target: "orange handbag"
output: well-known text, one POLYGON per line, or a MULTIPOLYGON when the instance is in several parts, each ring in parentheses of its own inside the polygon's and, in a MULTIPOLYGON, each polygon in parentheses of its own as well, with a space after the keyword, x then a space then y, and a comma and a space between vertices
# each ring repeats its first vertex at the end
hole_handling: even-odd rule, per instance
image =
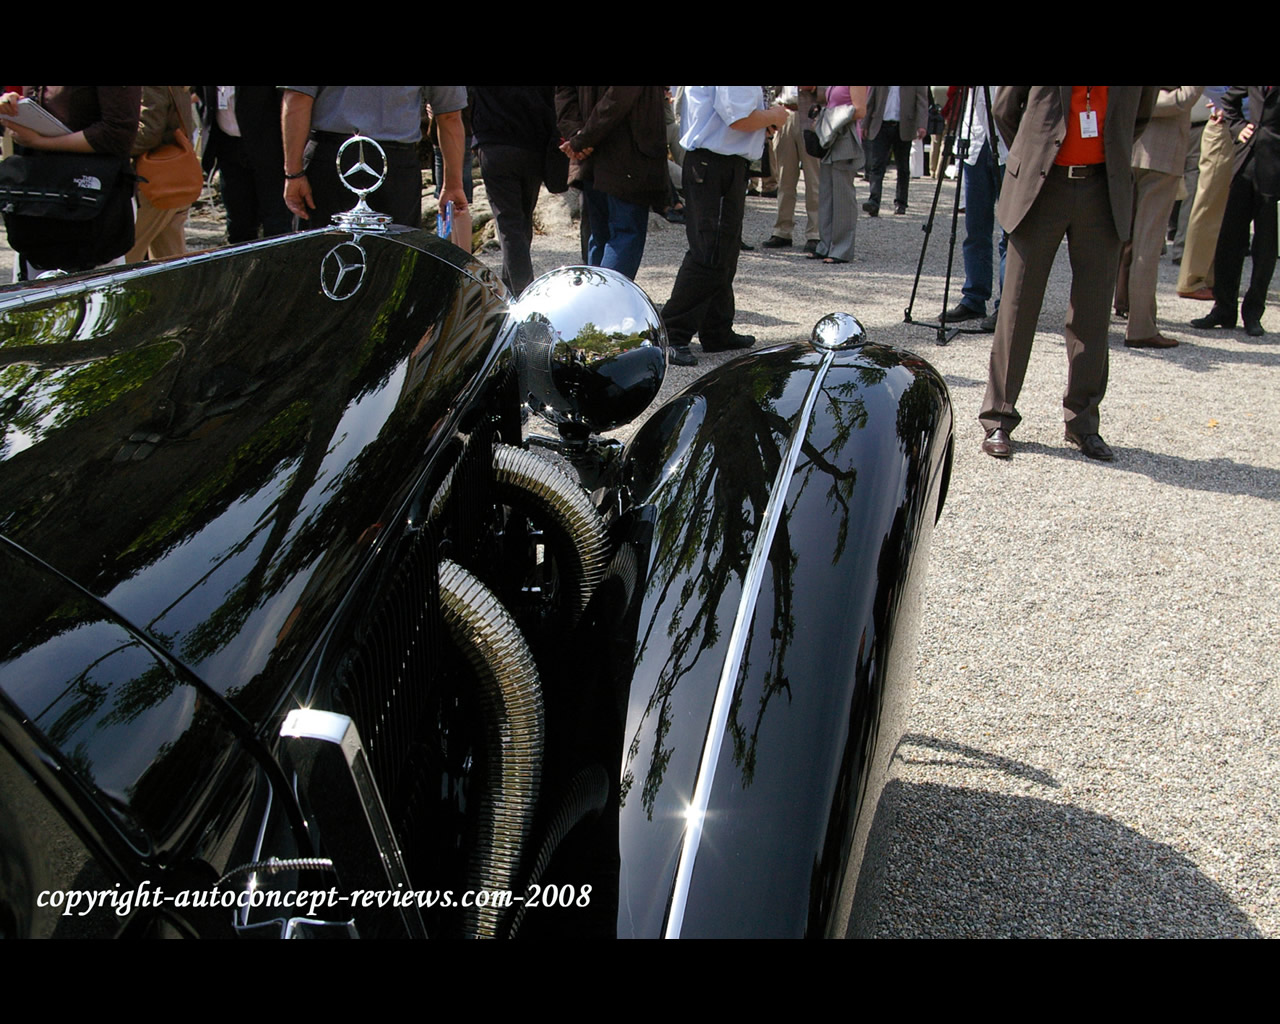
POLYGON ((180 127, 174 131, 174 142, 162 144, 137 157, 136 170, 139 180, 139 191, 156 209, 169 210, 190 206, 200 196, 204 182, 200 161, 186 133, 180 127))

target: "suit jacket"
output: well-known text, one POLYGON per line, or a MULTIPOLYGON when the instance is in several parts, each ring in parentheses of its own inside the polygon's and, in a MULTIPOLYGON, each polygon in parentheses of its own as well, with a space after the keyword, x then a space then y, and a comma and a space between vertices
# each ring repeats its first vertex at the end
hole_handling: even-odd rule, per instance
POLYGON ((1141 137, 1135 141, 1132 153, 1132 166, 1180 176, 1184 174, 1190 135, 1190 116, 1203 91, 1204 86, 1169 86, 1159 88, 1151 119, 1141 137))
POLYGON ((665 100, 661 86, 556 86, 556 117, 561 137, 569 141, 575 150, 594 149, 583 162, 571 161, 569 181, 580 187, 585 184, 607 194, 630 202, 646 204, 665 200, 668 184, 666 160, 665 100))
POLYGON ((1257 191, 1269 198, 1280 196, 1280 87, 1272 86, 1269 95, 1264 96, 1262 86, 1234 86, 1223 96, 1222 107, 1226 123, 1237 143, 1232 173, 1250 175, 1257 191), (1255 131, 1247 143, 1239 144, 1239 135, 1248 123, 1255 124, 1255 131), (1246 121, 1242 113, 1242 101, 1247 94, 1251 121, 1246 121))
MULTIPOLYGON (((276 86, 235 87, 235 111, 244 150, 255 171, 265 174, 274 168, 279 171, 283 183, 283 149, 281 119, 282 94, 276 86)), ((202 102, 202 121, 206 139, 203 157, 203 168, 208 173, 219 156, 220 142, 226 137, 216 123, 217 86, 197 86, 202 102)))
POLYGON ((190 92, 188 86, 143 86, 138 133, 135 137, 132 155, 137 156, 164 144, 174 144, 175 132, 181 130, 191 139, 193 132, 190 92))
MULTIPOLYGON (((993 113, 996 125, 1010 149, 997 210, 997 218, 1005 231, 1013 232, 1032 207, 1066 137, 1066 116, 1069 112, 1072 86, 1002 86, 994 101, 993 113)), ((1133 201, 1133 181, 1131 162, 1133 142, 1145 129, 1154 105, 1156 87, 1110 86, 1103 128, 1104 155, 1112 216, 1121 241, 1130 239, 1133 201)))
MULTIPOLYGON (((900 104, 899 137, 903 142, 916 139, 919 129, 927 128, 929 101, 928 86, 899 86, 900 104)), ((864 141, 869 142, 877 137, 883 122, 883 117, 889 86, 869 86, 868 90, 867 113, 864 122, 864 141)))

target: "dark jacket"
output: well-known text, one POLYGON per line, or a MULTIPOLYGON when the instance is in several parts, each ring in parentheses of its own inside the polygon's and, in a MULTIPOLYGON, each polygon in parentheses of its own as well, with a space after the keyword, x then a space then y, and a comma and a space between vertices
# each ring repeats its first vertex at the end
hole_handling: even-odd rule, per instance
POLYGON ((570 183, 580 187, 585 184, 616 198, 647 205, 665 201, 667 184, 663 89, 659 86, 558 86, 556 90, 556 114, 560 133, 578 152, 592 147, 593 153, 583 162, 571 162, 570 183))
POLYGON ((122 157, 129 157, 138 128, 142 86, 28 86, 24 92, 61 120, 71 132, 82 131, 95 152, 122 157))
MULTIPOLYGON (((258 175, 279 171, 281 186, 283 191, 283 148, 281 122, 281 92, 274 86, 235 87, 235 112, 246 157, 258 175)), ((217 86, 199 86, 198 90, 202 101, 202 118, 206 140, 203 156, 203 165, 206 174, 220 158, 220 149, 226 136, 216 125, 217 86)))
POLYGON ((1222 108, 1226 123, 1237 143, 1234 159, 1233 174, 1245 173, 1249 175, 1257 191, 1268 198, 1280 197, 1280 88, 1272 86, 1269 94, 1264 96, 1262 86, 1234 86, 1223 95, 1222 108), (1240 133, 1249 122, 1255 125, 1254 133, 1246 143, 1239 144, 1240 133), (1245 120, 1242 110, 1243 100, 1247 95, 1250 118, 1245 120))
POLYGON ((552 138, 557 135, 554 86, 473 86, 468 89, 472 114, 472 133, 476 146, 482 147, 486 144, 507 145, 543 152, 552 138))

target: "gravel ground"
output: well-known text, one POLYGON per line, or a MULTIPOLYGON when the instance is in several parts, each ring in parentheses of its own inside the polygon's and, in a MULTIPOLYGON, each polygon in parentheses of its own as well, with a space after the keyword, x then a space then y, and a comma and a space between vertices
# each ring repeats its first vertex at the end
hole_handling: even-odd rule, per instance
MULTIPOLYGON (((942 348, 933 330, 905 323, 934 183, 913 181, 909 214, 859 219, 856 261, 838 268, 805 259, 801 249, 743 252, 737 276, 738 327, 767 344, 804 338, 822 313, 844 309, 858 316, 874 339, 917 351, 948 380, 956 413, 956 459, 948 503, 933 540, 913 701, 886 803, 890 852, 879 918, 867 930, 878 936, 1280 936, 1280 747, 1276 638, 1280 635, 1280 418, 1266 405, 1280 378, 1280 319, 1274 291, 1263 339, 1187 328, 1208 306, 1176 296, 1176 266, 1162 262, 1159 328, 1184 342, 1165 352, 1124 348, 1122 321, 1113 323, 1111 373, 1101 430, 1118 455, 1114 464, 1093 463, 1063 441, 1061 407, 1066 365, 1063 335, 1070 276, 1065 245, 1055 265, 1022 398, 1014 458, 999 462, 982 454, 976 418, 985 383, 991 336, 964 333, 942 348)), ((927 319, 941 309, 954 187, 946 184, 927 252, 912 318, 927 319)), ((685 249, 684 230, 654 219, 638 282, 659 303, 666 299, 685 249)), ((535 271, 578 260, 576 235, 557 227, 534 241, 535 271)), ((774 201, 751 198, 743 235, 757 247, 773 226, 774 201)), ((671 368, 666 389, 673 391, 728 355, 701 356, 698 368, 671 368)), ((948 306, 955 303, 963 275, 958 243, 948 306)))
MULTIPOLYGON (((1111 372, 1101 431, 1118 455, 1113 464, 1091 462, 1063 442, 1060 397, 1065 382, 1064 321, 1069 283, 1065 246, 1055 265, 1022 398, 1014 458, 1001 462, 982 455, 977 420, 991 337, 967 333, 937 348, 934 330, 905 323, 933 185, 926 179, 913 182, 909 214, 859 220, 856 260, 834 268, 804 258, 802 249, 743 252, 737 276, 738 329, 758 335, 760 345, 804 339, 819 316, 835 309, 855 313, 875 340, 916 350, 948 380, 956 412, 956 458, 948 504, 934 536, 908 728, 882 810, 890 854, 879 916, 866 930, 879 936, 1280 936, 1280 748, 1276 666, 1280 616, 1280 418, 1264 404, 1275 389, 1280 351, 1280 315, 1274 290, 1263 339, 1185 327, 1208 306, 1175 296, 1176 267, 1161 265, 1159 328, 1184 342, 1169 352, 1125 349, 1122 322, 1112 323, 1111 372)), ((666 299, 685 248, 684 229, 654 218, 638 282, 659 304, 666 299)), ((578 240, 562 201, 544 195, 533 255, 536 273, 578 261, 578 240)), ((941 309, 953 186, 946 184, 912 313, 925 320, 941 309)), ((743 234, 756 245, 770 233, 775 202, 751 197, 743 234)), ((731 355, 703 356, 698 367, 670 369, 663 398, 731 355)), ((205 211, 188 231, 192 249, 218 243, 221 225, 205 211)), ((949 306, 964 276, 957 247, 949 306)))

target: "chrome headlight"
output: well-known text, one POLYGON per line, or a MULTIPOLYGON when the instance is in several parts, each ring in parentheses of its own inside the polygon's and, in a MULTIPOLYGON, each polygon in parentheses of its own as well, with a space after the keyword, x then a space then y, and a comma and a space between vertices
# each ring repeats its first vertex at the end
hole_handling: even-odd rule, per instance
POLYGON ((531 282, 509 311, 517 326, 516 345, 520 361, 522 393, 532 408, 569 436, 605 431, 632 420, 647 408, 659 391, 666 372, 667 336, 660 317, 646 294, 629 279, 610 269, 577 266, 555 270, 531 282))

